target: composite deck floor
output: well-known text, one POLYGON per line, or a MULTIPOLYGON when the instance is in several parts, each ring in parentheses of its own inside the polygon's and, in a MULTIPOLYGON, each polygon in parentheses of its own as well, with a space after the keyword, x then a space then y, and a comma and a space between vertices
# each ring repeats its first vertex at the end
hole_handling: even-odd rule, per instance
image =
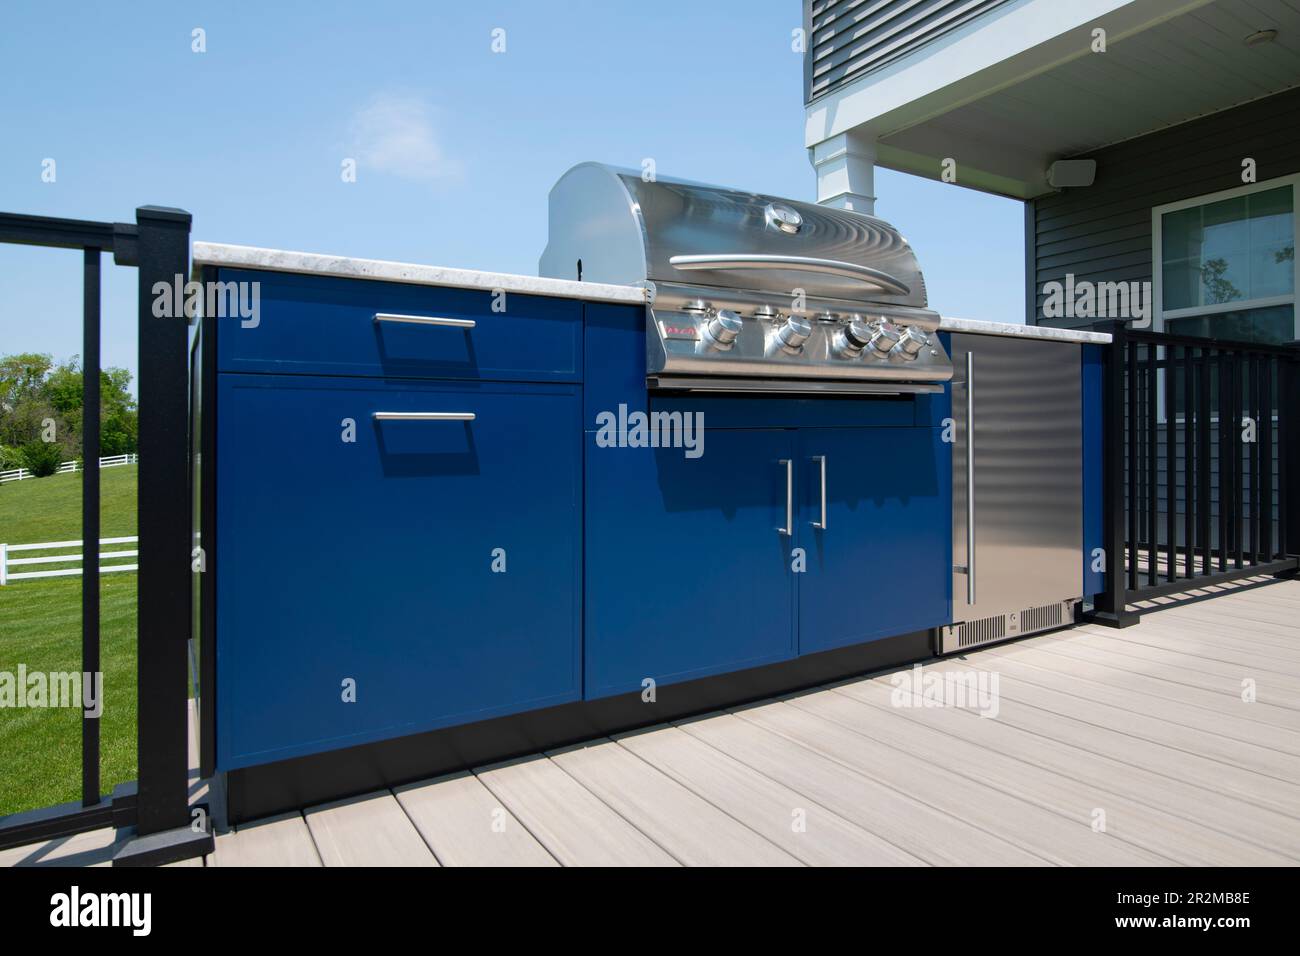
MULTIPOLYGON (((982 717, 977 707, 926 706, 924 698, 905 695, 890 671, 713 714, 304 810, 219 832, 208 866, 485 865, 1296 865, 1300 855, 1300 581, 1220 586, 1153 603, 1140 625, 1119 631, 1088 624, 925 664, 922 675, 982 675, 990 692, 996 676, 996 713, 982 717)), ((104 864, 113 850, 111 830, 0 853, 0 864, 104 864)))

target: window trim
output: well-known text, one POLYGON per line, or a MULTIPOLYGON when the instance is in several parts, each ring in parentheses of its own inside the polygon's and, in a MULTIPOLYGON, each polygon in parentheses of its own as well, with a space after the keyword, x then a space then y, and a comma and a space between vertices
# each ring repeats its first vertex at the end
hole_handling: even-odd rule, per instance
POLYGON ((1170 310, 1166 313, 1163 306, 1163 215, 1289 185, 1292 190, 1293 222, 1293 237, 1300 237, 1300 172, 1212 193, 1205 194, 1154 207, 1151 211, 1151 230, 1153 247, 1152 272, 1153 305, 1152 310, 1152 329, 1161 332, 1165 331, 1165 320, 1195 317, 1209 314, 1286 305, 1293 306, 1293 340, 1300 340, 1300 271, 1300 255, 1293 259, 1294 280, 1292 294, 1170 310))

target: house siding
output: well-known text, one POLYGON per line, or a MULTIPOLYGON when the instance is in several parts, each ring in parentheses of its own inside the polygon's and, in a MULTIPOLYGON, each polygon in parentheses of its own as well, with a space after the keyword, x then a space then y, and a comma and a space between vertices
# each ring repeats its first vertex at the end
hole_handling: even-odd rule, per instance
POLYGON ((1153 280, 1152 208, 1162 205, 1241 186, 1242 159, 1249 157, 1257 162, 1256 179, 1261 182, 1300 172, 1300 90, 1292 90, 1077 157, 1097 160, 1094 186, 1071 189, 1029 201, 1026 215, 1032 280, 1027 285, 1027 322, 1064 327, 1088 327, 1093 319, 1043 318, 1044 285, 1072 273, 1076 280, 1141 282, 1153 280))
POLYGON ((816 98, 836 90, 861 76, 909 54, 919 47, 1008 0, 804 0, 804 26, 809 40, 805 60, 805 102, 810 103, 816 98))

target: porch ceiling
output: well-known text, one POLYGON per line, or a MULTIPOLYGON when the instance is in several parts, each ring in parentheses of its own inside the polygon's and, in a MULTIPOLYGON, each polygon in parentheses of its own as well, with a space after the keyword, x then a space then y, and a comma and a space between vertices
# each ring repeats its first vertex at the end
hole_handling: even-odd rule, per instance
MULTIPOLYGON (((1097 149, 1300 85, 1300 0, 1216 0, 1109 42, 1106 54, 1079 52, 1046 68, 967 99, 948 109, 889 128, 889 116, 876 123, 878 164, 938 179, 942 158, 956 158, 960 184, 1024 199, 1049 192, 1044 173, 1053 160, 1087 154, 1097 149), (1265 28, 1279 31, 1275 40, 1249 48, 1243 38, 1265 28)), ((1107 16, 1080 29, 1078 51, 1086 51, 1093 26, 1107 26, 1107 16)))

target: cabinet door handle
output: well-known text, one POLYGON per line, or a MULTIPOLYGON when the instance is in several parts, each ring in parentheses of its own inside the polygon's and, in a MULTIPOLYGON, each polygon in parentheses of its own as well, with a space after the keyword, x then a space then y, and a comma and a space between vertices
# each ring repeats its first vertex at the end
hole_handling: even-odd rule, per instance
POLYGON ((793 536, 793 459, 782 459, 779 463, 785 466, 786 475, 785 526, 778 529, 779 533, 785 536, 793 536))
POLYGON ((974 351, 968 351, 966 355, 966 491, 967 552, 967 605, 974 606, 976 602, 975 467, 974 420, 974 351))
POLYGON ((477 418, 474 412, 400 412, 378 411, 373 413, 372 420, 379 421, 473 421, 477 418))
POLYGON ((819 463, 820 471, 820 521, 811 521, 812 527, 822 530, 826 530, 828 526, 827 519, 827 491, 826 456, 813 456, 812 460, 819 463))
POLYGON ((465 319, 385 313, 375 313, 372 320, 377 323, 384 322, 427 325, 469 329, 476 328, 476 320, 465 319))

